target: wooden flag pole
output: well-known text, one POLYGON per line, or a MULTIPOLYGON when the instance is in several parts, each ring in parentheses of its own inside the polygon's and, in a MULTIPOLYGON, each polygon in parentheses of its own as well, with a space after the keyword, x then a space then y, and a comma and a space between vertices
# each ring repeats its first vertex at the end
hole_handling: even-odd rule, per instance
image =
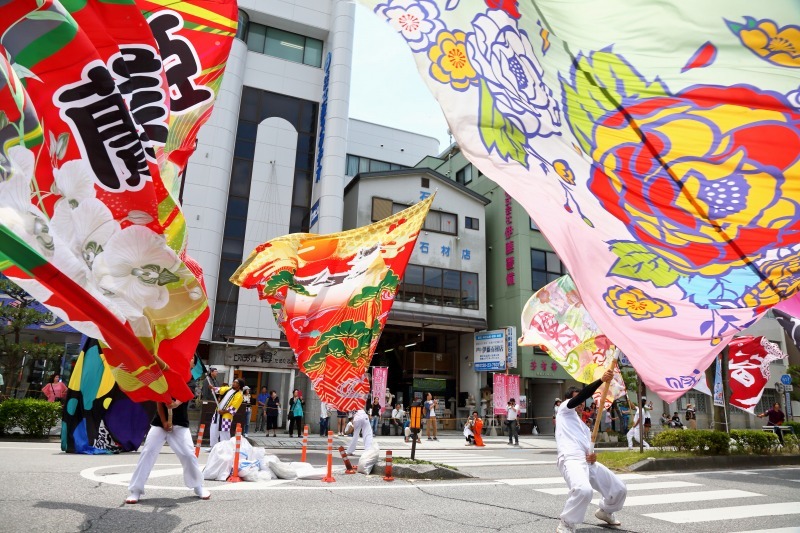
MULTIPOLYGON (((601 416, 605 409, 605 400, 608 394, 608 391, 610 387, 610 381, 603 384, 599 402, 601 402, 602 410, 598 404, 597 412, 591 439, 592 444, 596 443, 596 440, 599 429, 601 416)), ((612 372, 616 369, 617 362, 616 351, 609 368, 612 372)))

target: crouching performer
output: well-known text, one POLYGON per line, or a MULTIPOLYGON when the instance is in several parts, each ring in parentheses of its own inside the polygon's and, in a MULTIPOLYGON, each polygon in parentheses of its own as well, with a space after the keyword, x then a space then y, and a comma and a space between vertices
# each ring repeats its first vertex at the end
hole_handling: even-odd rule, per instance
POLYGON ((560 517, 557 533, 574 533, 576 525, 582 523, 595 489, 602 495, 595 517, 611 525, 621 525, 613 513, 622 509, 627 493, 626 485, 606 467, 596 461, 589 428, 582 422, 581 415, 585 401, 590 398, 602 383, 612 381, 613 373, 610 369, 598 380, 579 390, 570 388, 556 413, 556 438, 559 469, 569 488, 568 498, 560 517))

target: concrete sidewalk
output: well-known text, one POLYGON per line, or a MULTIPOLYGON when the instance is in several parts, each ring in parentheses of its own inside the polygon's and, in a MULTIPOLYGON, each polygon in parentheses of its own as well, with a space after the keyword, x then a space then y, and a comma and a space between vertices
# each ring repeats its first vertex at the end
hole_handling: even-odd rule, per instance
MULTIPOLYGON (((423 434, 421 442, 417 444, 417 450, 466 450, 463 433, 455 431, 440 431, 438 435, 439 441, 428 441, 423 434)), ((279 433, 274 438, 250 433, 247 438, 255 446, 271 449, 285 448, 290 449, 298 449, 302 447, 302 438, 291 437, 287 434, 279 433)), ((520 448, 542 450, 556 450, 554 436, 520 436, 520 448)), ((411 448, 411 442, 406 443, 403 436, 378 436, 374 438, 382 449, 402 450, 411 448)), ((484 437, 485 449, 494 448, 513 449, 514 447, 508 445, 507 437, 484 437)), ((308 449, 327 449, 327 437, 319 437, 319 435, 309 435, 308 449)), ((351 437, 341 437, 334 434, 334 449, 349 444, 351 437)), ((361 439, 358 446, 363 445, 361 439)))

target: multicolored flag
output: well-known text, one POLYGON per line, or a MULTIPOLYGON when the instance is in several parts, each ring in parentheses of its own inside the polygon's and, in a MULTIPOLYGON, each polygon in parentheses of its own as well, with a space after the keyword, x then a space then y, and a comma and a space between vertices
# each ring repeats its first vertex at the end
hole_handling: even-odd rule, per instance
POLYGON ((201 82, 218 79, 235 30, 237 13, 235 1, 147 2, 143 8, 132 0, 101 0, 63 4, 51 0, 19 0, 0 7, 0 43, 10 61, 0 60, 0 240, 3 254, 0 270, 79 331, 104 342, 103 354, 121 388, 134 400, 188 400, 194 396, 186 385, 193 354, 209 312, 197 265, 185 256, 185 222, 161 172, 171 153, 194 143, 193 133, 207 115, 216 93, 201 82), (180 113, 187 113, 192 127, 177 126, 180 113), (183 101, 196 89, 204 94, 202 101, 183 101), (172 148, 169 143, 171 128, 181 129, 172 148), (183 33, 207 35, 202 39, 191 39, 183 33))
POLYGON ((730 404, 752 414, 761 397, 770 377, 770 363, 785 358, 786 354, 781 351, 779 346, 762 337, 755 337, 747 336, 734 338, 729 344, 728 367, 729 386, 731 393, 729 400, 730 404))
POLYGON ((149 428, 154 411, 154 404, 135 403, 121 391, 102 355, 102 349, 96 340, 83 338, 82 348, 71 374, 62 421, 61 448, 63 452, 93 455, 115 453, 122 451, 134 451, 139 448, 149 428))
POLYGON ((434 196, 417 204, 371 225, 330 235, 292 234, 271 240, 257 247, 231 278, 231 282, 242 287, 259 289, 259 298, 268 300, 278 324, 296 355, 299 368, 309 377, 316 392, 322 401, 341 411, 362 409, 370 387, 365 374, 394 300, 395 294, 434 196))
POLYGON ((670 403, 688 391, 730 339, 760 318, 768 308, 800 290, 800 91, 797 80, 800 9, 793 2, 637 3, 621 0, 578 4, 553 0, 358 0, 386 22, 407 42, 424 80, 438 100, 462 152, 479 170, 509 192, 528 212, 571 272, 586 306, 605 334, 628 356, 649 389, 670 403))
MULTIPOLYGON (((522 334, 518 344, 522 346, 540 346, 575 379, 582 383, 590 383, 600 378, 610 363, 609 358, 616 356, 617 349, 603 333, 584 305, 571 277, 567 275, 557 279, 536 292, 528 301, 523 309, 521 318, 522 334)), ((608 408, 614 400, 626 396, 626 388, 617 364, 604 406, 608 408)), ((595 400, 599 399, 601 393, 597 391, 595 400)))

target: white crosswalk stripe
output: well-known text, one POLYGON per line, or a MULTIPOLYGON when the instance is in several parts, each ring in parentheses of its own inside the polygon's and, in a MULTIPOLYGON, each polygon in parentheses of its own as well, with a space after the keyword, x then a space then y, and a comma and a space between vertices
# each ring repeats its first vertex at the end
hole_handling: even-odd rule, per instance
POLYGON ((800 526, 796 527, 788 527, 769 529, 752 530, 736 532, 737 533, 800 533, 800 526))
MULTIPOLYGON (((628 497, 625 502, 625 507, 641 506, 648 505, 660 505, 674 503, 680 503, 706 501, 745 498, 763 497, 765 495, 736 489, 728 489, 726 490, 720 490, 659 494, 628 497)), ((703 509, 704 512, 713 512, 713 509, 703 509)), ((599 504, 599 499, 595 499, 592 503, 599 504)), ((717 518, 710 518, 713 520, 719 519, 717 518)), ((712 516, 720 516, 715 514, 712 516)))
POLYGON ((775 502, 759 505, 746 505, 686 511, 678 511, 646 514, 642 515, 677 524, 688 523, 707 522, 721 520, 730 520, 765 516, 800 515, 800 502, 775 502))
MULTIPOLYGON (((538 460, 527 455, 522 455, 518 458, 511 458, 498 455, 489 454, 483 451, 451 451, 447 450, 439 451, 423 451, 417 450, 414 458, 457 467, 510 466, 541 465, 551 465, 555 462, 551 459, 538 460)), ((406 450, 394 453, 395 457, 410 458, 410 451, 406 450)))
MULTIPOLYGON (((627 487, 628 492, 648 490, 655 490, 673 488, 698 487, 702 484, 679 481, 664 481, 662 482, 639 483, 633 484, 628 484, 627 487)), ((569 488, 565 487, 540 489, 536 489, 537 492, 540 492, 553 495, 565 495, 569 493, 569 488)))

